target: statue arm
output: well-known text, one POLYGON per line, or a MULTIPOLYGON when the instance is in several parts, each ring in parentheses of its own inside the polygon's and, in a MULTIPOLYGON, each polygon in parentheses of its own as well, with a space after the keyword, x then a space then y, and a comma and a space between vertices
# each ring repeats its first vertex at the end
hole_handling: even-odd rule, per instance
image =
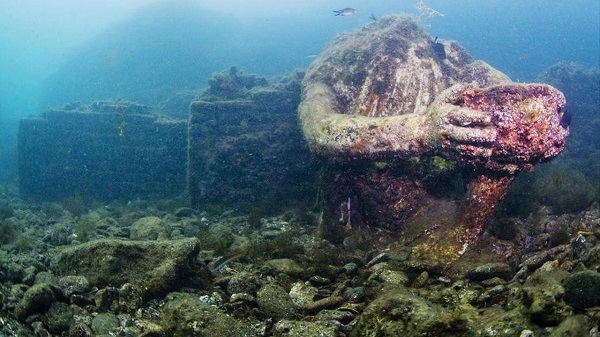
POLYGON ((305 86, 303 100, 299 108, 300 121, 306 138, 313 152, 327 157, 361 159, 403 158, 431 154, 455 156, 464 153, 486 156, 490 154, 489 146, 495 139, 495 130, 492 126, 490 113, 459 107, 448 102, 451 91, 447 95, 443 95, 423 114, 408 114, 385 117, 370 117, 358 115, 348 115, 340 113, 334 94, 329 87, 321 83, 315 83, 305 86))

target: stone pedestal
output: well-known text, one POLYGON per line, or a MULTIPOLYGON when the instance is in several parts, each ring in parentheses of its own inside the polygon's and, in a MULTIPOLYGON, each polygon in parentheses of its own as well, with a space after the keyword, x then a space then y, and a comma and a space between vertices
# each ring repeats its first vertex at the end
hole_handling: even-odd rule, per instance
POLYGON ((274 211, 278 209, 314 198, 314 164, 298 124, 296 110, 300 98, 299 85, 291 89, 289 87, 257 86, 234 99, 212 96, 192 102, 190 107, 188 173, 188 189, 192 206, 200 208, 211 206, 232 207, 242 211, 257 210, 262 213, 274 211))

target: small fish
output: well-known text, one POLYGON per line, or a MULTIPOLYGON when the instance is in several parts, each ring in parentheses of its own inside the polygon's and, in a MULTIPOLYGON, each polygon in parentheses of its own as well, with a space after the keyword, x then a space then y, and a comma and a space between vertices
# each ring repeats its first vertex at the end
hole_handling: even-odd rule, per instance
POLYGON ((378 20, 376 16, 372 13, 371 14, 369 17, 371 20, 376 21, 378 20))
POLYGON ((562 114, 560 117, 560 126, 564 127, 562 128, 567 128, 570 124, 572 120, 572 114, 570 111, 563 108, 561 112, 559 109, 559 113, 563 113, 562 114))
POLYGON ((338 10, 334 10, 335 16, 351 16, 356 14, 357 12, 357 10, 353 8, 343 8, 345 9, 338 10))

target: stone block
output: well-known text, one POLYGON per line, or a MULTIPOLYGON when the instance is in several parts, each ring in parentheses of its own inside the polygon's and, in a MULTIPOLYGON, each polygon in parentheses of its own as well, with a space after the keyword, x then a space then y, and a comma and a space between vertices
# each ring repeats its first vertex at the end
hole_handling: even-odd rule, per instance
MULTIPOLYGON (((220 96, 213 96, 219 92, 214 87, 208 90, 209 95, 201 96, 190 105, 188 156, 188 189, 192 207, 220 206, 231 207, 241 210, 274 210, 300 202, 314 197, 313 189, 315 166, 298 124, 296 111, 300 96, 299 86, 286 86, 268 85, 259 81, 254 81, 262 84, 251 88, 237 88, 234 92, 237 98, 232 98, 231 90, 220 96)), ((238 72, 215 74, 225 78, 208 83, 225 82, 235 86, 242 76, 238 72)))
POLYGON ((25 118, 20 121, 18 138, 19 180, 21 194, 25 197, 37 200, 58 200, 75 195, 102 200, 127 200, 135 198, 162 198, 180 195, 184 191, 187 135, 186 122, 165 119, 150 113, 149 108, 135 104, 119 102, 113 103, 98 102, 88 106, 72 104, 59 109, 48 110, 39 116, 25 118))

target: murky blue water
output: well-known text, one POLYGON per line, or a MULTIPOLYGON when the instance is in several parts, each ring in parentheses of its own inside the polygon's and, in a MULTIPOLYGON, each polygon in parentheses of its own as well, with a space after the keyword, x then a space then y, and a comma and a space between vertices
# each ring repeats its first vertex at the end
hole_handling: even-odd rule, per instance
POLYGON ((100 99, 124 99, 157 106, 182 90, 195 90, 205 86, 211 74, 233 65, 246 72, 264 75, 283 75, 297 68, 305 68, 336 34, 355 29, 384 14, 404 12, 421 16, 433 36, 457 40, 477 59, 481 59, 507 74, 516 81, 532 81, 539 72, 561 61, 572 61, 595 67, 600 67, 600 2, 593 0, 521 1, 517 2, 469 0, 465 1, 430 0, 424 4, 442 15, 430 15, 416 8, 417 1, 376 0, 372 1, 308 0, 296 5, 280 1, 168 1, 162 4, 154 1, 89 1, 83 2, 60 0, 45 5, 33 0, 18 1, 8 0, 0 4, 0 179, 15 179, 15 140, 17 120, 21 117, 41 112, 44 108, 74 101, 89 102, 100 99), (333 11, 347 7, 355 8, 358 12, 354 16, 335 17, 333 11))

